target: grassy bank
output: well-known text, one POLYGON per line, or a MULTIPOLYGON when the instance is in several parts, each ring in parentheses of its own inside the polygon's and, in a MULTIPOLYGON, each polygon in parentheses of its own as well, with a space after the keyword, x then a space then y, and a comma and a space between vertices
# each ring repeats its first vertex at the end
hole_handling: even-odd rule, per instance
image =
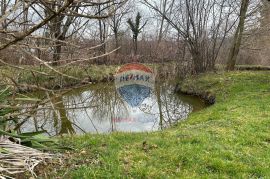
POLYGON ((19 66, 28 70, 14 68, 5 66, 0 66, 0 79, 2 79, 1 84, 3 87, 7 84, 13 84, 15 83, 20 85, 21 90, 31 91, 35 89, 25 89, 24 84, 29 85, 33 85, 45 88, 52 89, 56 89, 68 87, 73 86, 84 83, 90 82, 94 82, 105 81, 110 80, 112 76, 115 72, 118 66, 93 65, 92 65, 90 66, 74 66, 58 68, 54 68, 60 73, 58 73, 52 70, 44 67, 34 66, 19 66), (65 76, 58 74, 61 73, 67 75, 65 76), (69 78, 73 76, 75 78, 69 78), (45 73, 45 75, 40 73, 45 73))
POLYGON ((187 120, 170 129, 161 132, 147 133, 114 133, 110 135, 89 135, 68 137, 64 138, 64 143, 68 144, 75 148, 75 152, 68 154, 68 159, 65 165, 59 167, 56 173, 50 171, 50 175, 55 175, 67 178, 123 178, 127 177, 140 178, 151 178, 182 177, 189 178, 206 177, 216 177, 258 178, 262 177, 269 178, 270 174, 269 165, 270 167, 270 104, 270 72, 247 72, 239 72, 216 74, 207 74, 192 78, 184 82, 181 88, 186 90, 205 91, 210 92, 216 96, 216 104, 202 111, 191 114, 187 120))
MULTIPOLYGON (((18 90, 23 92, 28 91, 34 91, 37 89, 36 87, 51 89, 60 89, 68 87, 72 87, 83 84, 92 83, 105 82, 113 80, 113 76, 117 70, 121 65, 109 65, 111 66, 103 65, 87 65, 83 66, 73 65, 75 66, 59 67, 54 68, 60 73, 56 73, 55 71, 50 69, 43 66, 19 66, 19 68, 10 67, 6 66, 0 66, 0 89, 5 88, 7 84, 11 85, 15 85, 18 90)), ((176 63, 166 63, 162 64, 146 64, 157 72, 160 78, 163 78, 167 76, 176 76, 176 63)))

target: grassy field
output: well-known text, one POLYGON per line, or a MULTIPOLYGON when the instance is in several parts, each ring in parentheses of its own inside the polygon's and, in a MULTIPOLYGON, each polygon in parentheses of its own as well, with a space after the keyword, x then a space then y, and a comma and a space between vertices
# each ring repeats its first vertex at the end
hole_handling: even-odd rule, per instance
POLYGON ((63 143, 73 147, 77 150, 67 154, 68 158, 65 165, 53 168, 58 168, 56 172, 50 172, 50 176, 59 176, 65 178, 165 178, 196 178, 200 177, 205 178, 226 178, 230 177, 239 178, 270 178, 270 83, 270 72, 248 72, 219 73, 206 74, 186 80, 182 85, 182 90, 207 91, 216 95, 216 104, 196 113, 191 114, 189 118, 185 121, 172 128, 163 131, 150 133, 115 133, 108 135, 88 135, 68 137, 63 138, 63 143))

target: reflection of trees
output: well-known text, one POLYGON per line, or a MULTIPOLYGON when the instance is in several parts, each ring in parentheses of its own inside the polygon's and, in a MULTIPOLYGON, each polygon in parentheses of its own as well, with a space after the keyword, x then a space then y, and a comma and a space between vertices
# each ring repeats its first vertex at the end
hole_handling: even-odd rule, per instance
POLYGON ((162 109, 164 114, 164 118, 169 125, 170 125, 182 119, 188 118, 187 117, 190 112, 191 112, 193 107, 190 104, 183 101, 173 92, 172 86, 165 86, 163 83, 162 88, 162 103, 163 107, 162 109))
POLYGON ((46 131, 50 135, 56 135, 68 133, 71 134, 75 133, 74 126, 73 128, 73 123, 69 120, 65 106, 62 99, 62 95, 58 96, 49 96, 48 94, 47 98, 48 97, 50 102, 46 104, 35 105, 31 104, 27 104, 26 103, 25 108, 30 108, 30 113, 26 116, 22 116, 23 120, 21 120, 21 125, 23 126, 25 122, 28 126, 32 126, 32 131, 38 132, 39 131, 46 131))
POLYGON ((162 106, 161 95, 161 91, 159 82, 156 82, 155 87, 156 94, 157 98, 157 101, 159 113, 159 125, 162 130, 163 127, 163 119, 164 121, 163 116, 162 106))
MULTIPOLYGON (((70 111, 68 112, 75 114, 76 110, 78 110, 78 108, 81 108, 82 112, 86 115, 92 124, 93 126, 94 124, 92 120, 95 119, 99 119, 100 122, 107 120, 109 120, 111 125, 111 131, 115 130, 115 123, 114 119, 118 116, 127 116, 128 114, 128 110, 125 104, 122 100, 117 93, 113 84, 106 84, 108 85, 100 84, 95 85, 97 86, 92 87, 89 91, 85 91, 81 93, 80 92, 75 95, 73 94, 70 96, 66 96, 67 105, 75 109, 68 110, 70 111)), ((94 126, 95 130, 97 131, 96 127, 94 126)), ((76 115, 72 115, 75 117, 76 119, 76 115)))
POLYGON ((66 111, 62 98, 62 96, 54 98, 53 102, 55 105, 55 110, 56 108, 55 114, 55 118, 54 116, 55 121, 55 125, 53 126, 58 126, 57 123, 57 117, 56 117, 57 115, 60 122, 61 122, 60 127, 59 134, 66 134, 66 133, 70 134, 74 134, 75 132, 74 128, 73 127, 72 123, 69 119, 67 115, 66 111))
POLYGON ((192 106, 187 103, 183 102, 173 91, 173 86, 169 82, 163 83, 157 81, 155 86, 155 90, 154 93, 151 98, 156 98, 153 100, 151 100, 153 104, 148 104, 147 106, 149 107, 141 107, 140 109, 147 114, 154 114, 159 122, 159 126, 161 130, 165 127, 169 126, 182 119, 185 119, 187 116, 192 110, 192 106))
MULTIPOLYGON (((116 128, 116 123, 118 118, 127 119, 135 116, 130 116, 130 109, 117 93, 113 84, 98 84, 82 89, 73 91, 64 95, 55 95, 50 97, 50 102, 44 105, 39 105, 36 113, 32 115, 32 122, 35 130, 48 130, 49 134, 57 135, 67 133, 74 133, 77 131, 85 131, 82 129, 88 126, 82 126, 80 123, 91 125, 91 130, 96 130, 97 133, 100 127, 105 124, 110 125, 110 131, 114 131, 116 128)), ((143 120, 151 119, 150 126, 153 122, 153 130, 158 128, 162 129, 173 124, 179 120, 186 118, 192 109, 192 106, 187 103, 182 101, 173 91, 172 85, 168 83, 159 83, 161 82, 155 84, 155 88, 151 93, 150 97, 145 100, 139 108, 141 112, 135 114, 140 116, 141 125, 144 125, 143 120)))
POLYGON ((125 115, 127 112, 127 108, 125 104, 119 96, 116 91, 114 86, 112 85, 105 85, 105 87, 101 88, 98 89, 100 90, 94 90, 92 91, 93 95, 91 101, 88 101, 93 104, 94 104, 93 111, 94 117, 103 119, 110 118, 115 118, 118 114, 122 115, 121 114, 125 115))
MULTIPOLYGON (((81 92, 74 94, 65 97, 66 105, 68 108, 72 107, 68 111, 74 114, 72 118, 76 120, 75 110, 81 110, 85 113, 90 121, 94 126, 93 119, 97 119, 102 122, 102 120, 105 121, 109 120, 111 125, 111 131, 115 131, 115 123, 114 119, 118 116, 125 118, 129 115, 128 109, 126 105, 116 91, 114 85, 110 84, 109 85, 99 84, 87 91, 81 92)), ((192 110, 192 106, 187 103, 183 102, 173 91, 173 85, 166 83, 157 82, 154 90, 151 95, 151 100, 148 100, 147 104, 143 103, 140 108, 145 114, 151 115, 155 118, 156 122, 159 122, 159 127, 162 129, 182 119, 185 119, 192 110)), ((75 123, 77 121, 72 121, 75 123)))

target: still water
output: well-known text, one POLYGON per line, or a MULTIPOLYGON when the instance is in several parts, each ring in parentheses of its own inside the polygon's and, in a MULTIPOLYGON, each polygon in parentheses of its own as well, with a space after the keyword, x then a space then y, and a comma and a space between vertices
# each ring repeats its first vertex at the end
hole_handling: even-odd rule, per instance
POLYGON ((27 120, 21 119, 25 121, 19 129, 23 132, 32 132, 45 130, 48 135, 53 136, 68 133, 72 134, 95 133, 107 133, 115 131, 134 132, 154 131, 166 128, 182 120, 185 120, 190 113, 206 107, 203 101, 195 97, 177 94, 174 91, 175 84, 172 82, 160 82, 155 84, 155 88, 151 93, 150 97, 146 98, 139 107, 130 107, 118 94, 113 83, 100 84, 92 85, 71 91, 63 95, 58 95, 52 96, 49 102, 42 105, 38 105, 35 112, 27 120))

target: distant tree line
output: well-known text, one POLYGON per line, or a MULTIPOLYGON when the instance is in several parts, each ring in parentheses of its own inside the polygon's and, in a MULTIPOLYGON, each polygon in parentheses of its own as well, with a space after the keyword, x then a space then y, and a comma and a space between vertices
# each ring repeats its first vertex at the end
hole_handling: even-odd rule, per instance
POLYGON ((157 62, 174 61, 182 65, 188 65, 193 73, 200 73, 214 69, 217 63, 226 64, 228 70, 233 70, 242 49, 246 47, 242 41, 247 39, 247 34, 256 31, 269 22, 269 2, 265 0, 236 0, 167 0, 155 1, 145 0, 141 2, 137 2, 130 0, 89 1, 81 0, 58 0, 54 1, 44 0, 25 0, 15 1, 1 0, 0 33, 0 59, 4 64, 43 64, 56 66, 85 63, 96 63, 101 64, 124 63, 136 59, 142 62, 157 62), (151 14, 147 16, 145 15, 146 7, 151 14), (145 8, 134 8, 138 4, 145 8), (12 54, 8 51, 17 52, 12 54))

